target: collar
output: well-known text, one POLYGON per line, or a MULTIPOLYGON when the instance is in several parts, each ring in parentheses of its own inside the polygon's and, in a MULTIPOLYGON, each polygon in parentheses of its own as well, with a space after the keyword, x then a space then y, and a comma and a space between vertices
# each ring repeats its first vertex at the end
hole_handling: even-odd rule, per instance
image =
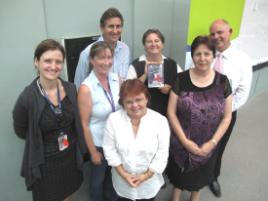
POLYGON ((224 59, 226 59, 231 55, 232 55, 233 48, 232 43, 227 49, 222 52, 217 51, 216 53, 216 57, 218 54, 222 54, 224 59))
MULTIPOLYGON (((90 76, 93 81, 94 81, 91 85, 93 89, 94 90, 95 90, 99 87, 103 87, 102 86, 95 73, 94 70, 92 70, 89 76, 90 76)), ((109 73, 108 76, 108 81, 110 85, 113 82, 118 82, 119 80, 119 79, 117 75, 113 73, 109 73)))
MULTIPOLYGON (((118 53, 123 47, 123 45, 121 41, 117 41, 116 46, 114 50, 115 53, 118 53)), ((99 41, 104 41, 104 39, 102 35, 101 35, 98 40, 99 41)))
MULTIPOLYGON (((123 116, 128 123, 129 121, 131 125, 131 119, 127 113, 127 112, 123 107, 123 105, 121 111, 123 116)), ((140 122, 142 122, 148 118, 148 114, 150 111, 148 110, 150 110, 147 106, 146 110, 146 114, 145 112, 144 116, 141 117, 140 122)))
MULTIPOLYGON (((147 59, 146 60, 146 55, 144 54, 139 57, 139 61, 146 61, 147 59)), ((162 61, 163 61, 168 58, 162 54, 161 57, 162 55, 162 61)))

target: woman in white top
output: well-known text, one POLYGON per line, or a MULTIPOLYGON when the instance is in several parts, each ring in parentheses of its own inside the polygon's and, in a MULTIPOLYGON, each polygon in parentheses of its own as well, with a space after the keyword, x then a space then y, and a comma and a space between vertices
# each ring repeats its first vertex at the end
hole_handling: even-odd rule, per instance
POLYGON ((164 116, 148 108, 147 107, 149 96, 148 88, 138 79, 134 79, 132 80, 127 80, 122 84, 119 95, 119 104, 123 106, 123 109, 111 114, 107 120, 104 132, 103 147, 106 159, 111 167, 112 165, 112 177, 113 185, 119 197, 118 201, 139 200, 153 200, 163 184, 164 184, 164 180, 162 174, 166 166, 168 156, 170 132, 167 120, 164 116))
POLYGON ((119 108, 118 102, 119 96, 119 79, 117 75, 110 72, 113 60, 113 51, 109 45, 105 42, 99 41, 92 46, 90 52, 90 57, 91 71, 87 78, 82 83, 79 89, 78 96, 78 102, 82 123, 85 139, 91 160, 90 167, 91 168, 90 175, 90 201, 104 201, 102 200, 116 201, 117 197, 112 185, 110 173, 110 169, 106 161, 103 156, 102 143, 105 124, 109 114, 115 111, 119 108))

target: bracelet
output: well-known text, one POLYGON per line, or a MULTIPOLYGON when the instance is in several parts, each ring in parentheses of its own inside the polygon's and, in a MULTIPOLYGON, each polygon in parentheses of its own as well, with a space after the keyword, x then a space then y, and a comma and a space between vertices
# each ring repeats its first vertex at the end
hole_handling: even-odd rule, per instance
POLYGON ((211 142, 216 146, 217 145, 217 141, 213 138, 212 137, 211 142))
POLYGON ((151 178, 152 176, 153 175, 149 173, 151 172, 147 171, 143 174, 146 176, 146 180, 151 178))

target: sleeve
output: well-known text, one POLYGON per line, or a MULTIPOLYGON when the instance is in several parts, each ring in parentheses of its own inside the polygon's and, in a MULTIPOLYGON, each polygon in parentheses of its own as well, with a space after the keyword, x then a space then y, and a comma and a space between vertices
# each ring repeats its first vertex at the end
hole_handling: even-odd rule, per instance
POLYGON ((194 68, 194 64, 191 56, 191 52, 189 51, 187 51, 186 54, 185 62, 185 66, 184 70, 187 70, 191 68, 194 68))
POLYGON ((183 71, 179 64, 177 64, 177 73, 179 73, 183 71))
POLYGON ((154 172, 159 173, 161 174, 164 170, 167 164, 168 157, 169 153, 169 148, 170 132, 169 125, 167 120, 163 115, 163 119, 160 120, 162 121, 159 121, 157 125, 158 125, 158 148, 156 153, 150 165, 149 164, 149 169, 153 171, 154 172))
POLYGON ((135 69, 133 65, 130 65, 129 70, 128 68, 127 79, 133 79, 137 78, 137 74, 135 69))
POLYGON ((232 89, 228 78, 227 77, 226 75, 225 83, 224 94, 225 99, 226 98, 230 95, 232 94, 232 89))
POLYGON ((124 56, 122 60, 123 60, 123 68, 125 69, 124 74, 123 76, 122 74, 122 77, 125 81, 127 78, 129 68, 130 60, 131 62, 130 57, 130 52, 128 47, 126 44, 125 52, 124 56))
POLYGON ((120 156, 117 151, 116 146, 115 130, 113 126, 113 116, 110 115, 106 123, 104 131, 103 143, 102 147, 103 147, 105 157, 108 162, 109 165, 113 167, 115 167, 121 164, 121 160, 120 156))
POLYGON ((178 66, 176 62, 172 59, 168 58, 165 62, 164 60, 164 65, 167 65, 164 67, 165 71, 164 69, 165 80, 165 84, 167 84, 171 86, 173 85, 177 77, 178 71, 178 66))
POLYGON ((233 111, 235 111, 245 104, 248 98, 250 92, 252 77, 252 67, 251 62, 249 58, 245 58, 245 65, 243 66, 241 66, 241 75, 238 87, 236 89, 233 93, 233 111))
POLYGON ((89 72, 89 58, 87 54, 85 53, 86 49, 85 50, 81 52, 78 63, 76 69, 75 73, 74 82, 76 86, 77 90, 79 88, 81 84, 87 76, 89 72))
POLYGON ((177 77, 172 87, 172 91, 176 94, 178 95, 180 92, 180 76, 177 76, 177 77))
POLYGON ((24 139, 26 138, 26 134, 28 129, 28 111, 25 105, 26 105, 26 99, 25 92, 23 92, 19 97, 14 107, 13 112, 13 124, 14 130, 16 134, 19 138, 24 139))
POLYGON ((84 136, 83 131, 82 123, 81 121, 80 114, 77 101, 77 91, 75 85, 72 83, 67 83, 70 84, 70 89, 71 95, 73 100, 74 106, 73 104, 74 109, 75 119, 75 124, 76 134, 78 138, 78 142, 80 150, 83 154, 89 153, 86 145, 84 136))

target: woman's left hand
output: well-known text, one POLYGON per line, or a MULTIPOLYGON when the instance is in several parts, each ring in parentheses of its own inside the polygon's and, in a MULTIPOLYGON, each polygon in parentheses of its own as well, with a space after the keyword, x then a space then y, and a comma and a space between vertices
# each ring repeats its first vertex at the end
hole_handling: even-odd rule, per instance
POLYGON ((167 84, 164 84, 164 86, 159 88, 160 92, 164 94, 168 94, 170 92, 171 86, 167 84))
POLYGON ((200 147, 201 152, 200 150, 199 155, 205 157, 214 149, 215 145, 210 141, 209 141, 205 143, 200 147))
POLYGON ((144 174, 138 174, 140 175, 136 175, 134 180, 134 184, 135 186, 134 187, 136 188, 143 182, 147 180, 147 176, 144 174))

